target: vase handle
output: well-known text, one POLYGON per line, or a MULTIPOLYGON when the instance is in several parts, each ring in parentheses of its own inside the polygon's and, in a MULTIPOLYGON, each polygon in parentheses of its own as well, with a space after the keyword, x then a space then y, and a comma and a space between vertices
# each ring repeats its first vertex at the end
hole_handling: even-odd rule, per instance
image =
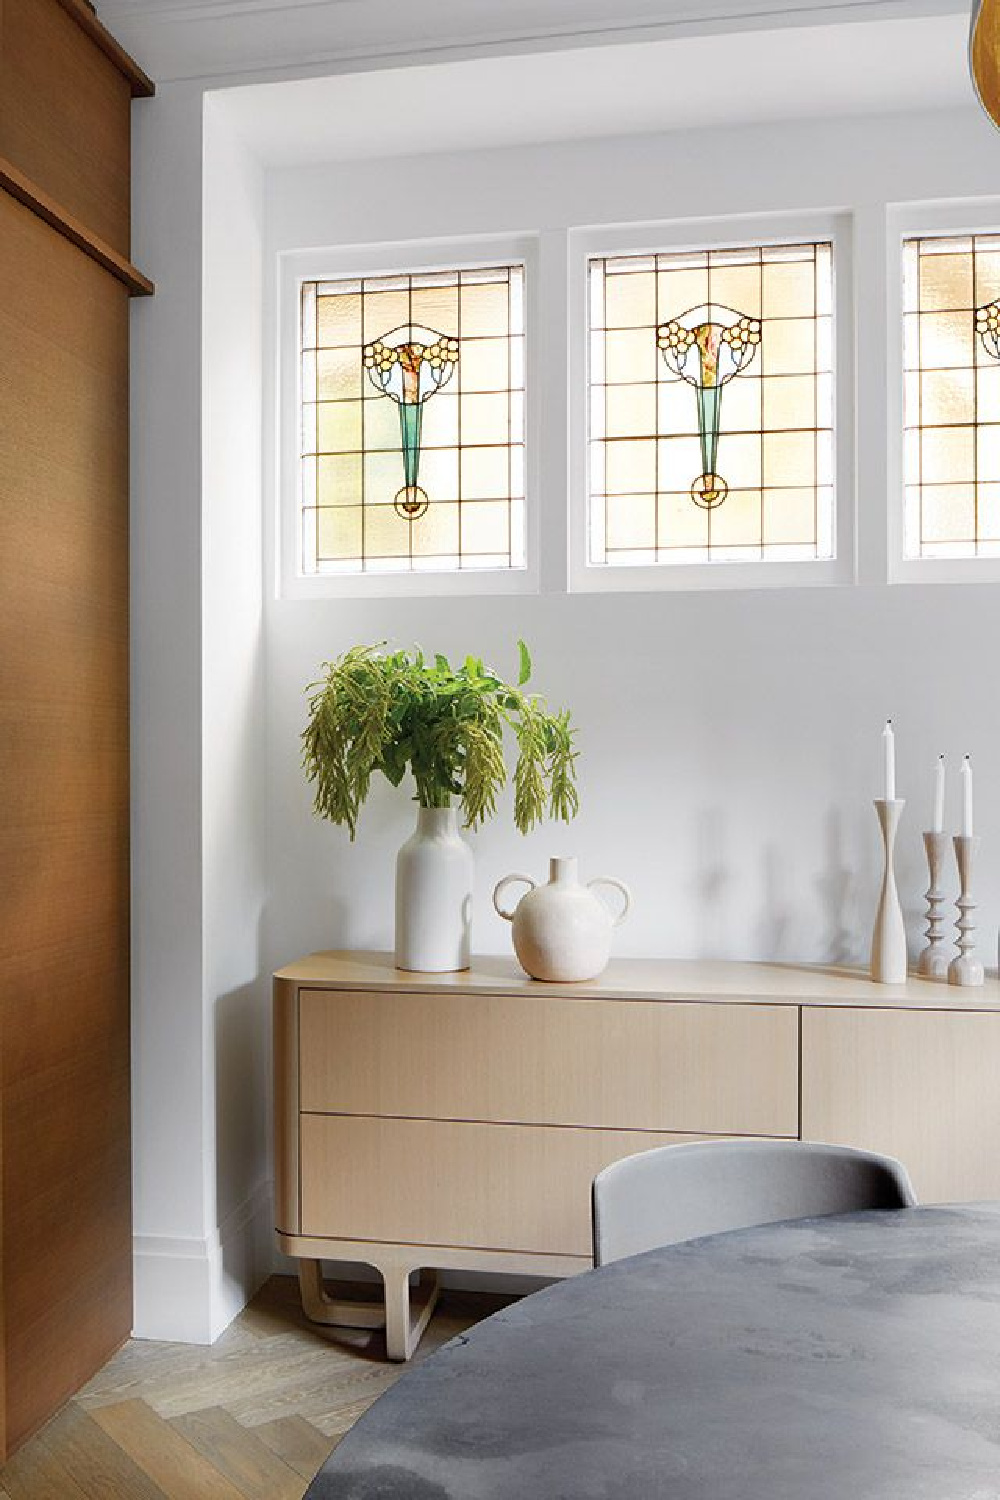
POLYGON ((619 914, 613 918, 613 926, 617 927, 623 922, 631 907, 632 899, 629 889, 622 881, 609 877, 597 877, 587 883, 589 888, 602 885, 612 886, 619 891, 624 900, 624 904, 619 914))
POLYGON ((499 916, 505 920, 512 922, 516 908, 509 911, 503 908, 499 903, 500 892, 510 883, 524 883, 531 889, 535 889, 537 883, 532 879, 524 875, 512 874, 504 878, 496 885, 493 895, 493 904, 499 916))

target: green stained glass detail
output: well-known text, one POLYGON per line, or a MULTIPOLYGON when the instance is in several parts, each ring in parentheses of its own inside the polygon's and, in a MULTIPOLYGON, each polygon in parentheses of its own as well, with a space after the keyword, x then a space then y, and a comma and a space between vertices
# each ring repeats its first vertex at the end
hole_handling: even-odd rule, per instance
POLYGON ((717 386, 700 386, 697 390, 699 421, 703 470, 705 474, 715 474, 717 466, 717 459, 721 406, 721 388, 717 386))
POLYGON ((450 380, 458 362, 458 339, 418 325, 405 325, 397 328, 364 346, 363 361, 372 383, 378 391, 398 402, 404 482, 394 499, 395 510, 406 519, 416 519, 427 511, 429 498, 418 482, 423 404, 450 380))
POLYGON ((711 509, 721 504, 728 494, 728 483, 717 471, 718 449, 721 426, 722 387, 750 364, 761 341, 761 321, 730 309, 704 305, 658 325, 657 343, 667 367, 696 389, 703 472, 691 484, 691 498, 700 508, 711 509))
POLYGON ((400 420, 404 465, 405 487, 408 492, 416 489, 419 468, 421 431, 423 407, 423 402, 413 402, 400 404, 400 420))

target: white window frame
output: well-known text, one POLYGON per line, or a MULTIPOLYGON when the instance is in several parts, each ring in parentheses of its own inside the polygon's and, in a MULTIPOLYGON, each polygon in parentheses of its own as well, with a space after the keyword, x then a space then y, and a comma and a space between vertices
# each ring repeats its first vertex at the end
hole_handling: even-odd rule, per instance
POLYGON ((906 238, 1000 233, 1000 198, 940 202, 896 204, 888 206, 886 242, 887 328, 886 366, 887 378, 887 406, 888 582, 893 583, 994 583, 1000 581, 1000 557, 956 558, 907 557, 905 553, 905 487, 903 313, 903 245, 906 238))
POLYGON ((852 216, 846 212, 810 212, 676 221, 570 231, 569 281, 570 367, 570 589, 579 592, 776 588, 846 585, 856 582, 856 475, 853 383, 854 365, 854 288, 852 216), (834 286, 834 558, 790 561, 711 561, 690 563, 616 566, 590 563, 588 539, 589 485, 589 308, 588 265, 591 258, 822 241, 832 242, 834 286))
POLYGON ((535 328, 538 275, 538 236, 521 234, 503 237, 483 237, 285 251, 278 254, 277 297, 278 377, 277 424, 277 474, 275 527, 279 596, 288 599, 409 597, 517 594, 537 592, 539 572, 539 485, 538 462, 541 384, 535 328), (301 568, 301 287, 304 282, 502 265, 524 265, 525 381, 525 567, 513 568, 384 572, 305 573, 301 568))

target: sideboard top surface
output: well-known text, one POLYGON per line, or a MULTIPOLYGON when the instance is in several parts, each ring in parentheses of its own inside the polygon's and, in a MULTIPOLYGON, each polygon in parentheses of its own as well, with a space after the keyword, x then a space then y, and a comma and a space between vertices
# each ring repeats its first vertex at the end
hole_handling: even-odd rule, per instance
POLYGON ((437 975, 397 970, 389 953, 324 951, 313 953, 276 971, 276 980, 304 988, 409 992, 564 996, 568 998, 619 999, 676 1002, 683 1001, 968 1011, 1000 1011, 1000 982, 989 978, 982 987, 963 988, 911 976, 903 985, 874 984, 864 971, 841 968, 713 961, 613 960, 604 973, 592 981, 563 984, 545 983, 528 978, 513 958, 478 956, 469 970, 437 975))

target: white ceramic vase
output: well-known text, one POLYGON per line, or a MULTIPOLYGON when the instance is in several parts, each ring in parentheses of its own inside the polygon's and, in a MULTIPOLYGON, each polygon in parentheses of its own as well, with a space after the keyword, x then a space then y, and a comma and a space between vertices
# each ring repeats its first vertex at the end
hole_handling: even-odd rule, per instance
POLYGON ((455 807, 432 809, 419 807, 415 832, 399 850, 396 865, 395 915, 395 964, 400 969, 424 972, 450 972, 469 968, 474 864, 472 850, 459 834, 455 807))
POLYGON ((622 922, 632 903, 627 886, 614 879, 599 876, 584 886, 579 882, 576 857, 550 859, 550 881, 539 887, 529 876, 511 875, 500 881, 494 892, 494 907, 502 918, 512 922, 513 942, 518 961, 531 977, 545 981, 577 982, 598 976, 609 960, 612 930, 622 922), (625 904, 616 916, 592 892, 592 886, 611 885, 621 893, 625 904), (500 894, 507 885, 518 881, 531 887, 511 911, 501 905, 500 894))

